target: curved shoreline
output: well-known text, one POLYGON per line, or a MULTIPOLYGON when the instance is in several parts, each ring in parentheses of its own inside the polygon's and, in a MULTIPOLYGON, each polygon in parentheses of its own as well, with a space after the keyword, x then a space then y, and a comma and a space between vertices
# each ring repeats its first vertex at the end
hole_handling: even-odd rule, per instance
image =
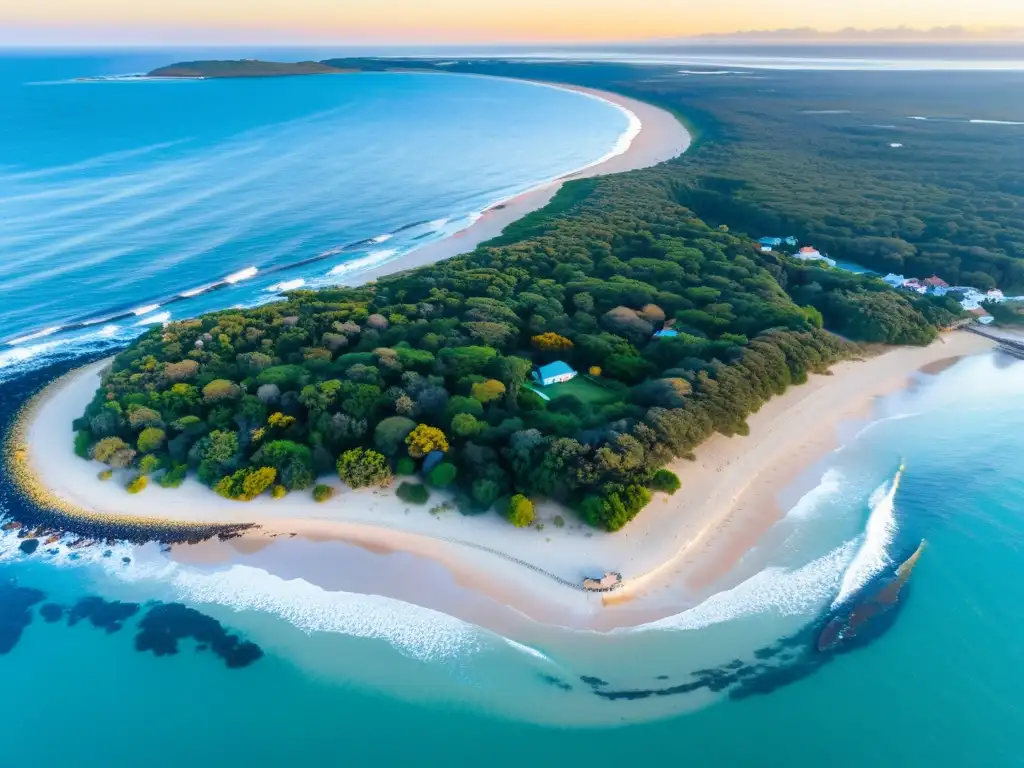
MULTIPOLYGON (((179 560, 210 564, 242 563, 255 554, 297 561, 288 567, 314 583, 348 591, 369 591, 436 609, 489 628, 523 621, 601 631, 642 624, 684 611, 719 589, 742 557, 780 517, 779 495, 834 447, 843 424, 869 417, 874 399, 905 387, 918 371, 931 372, 948 360, 989 350, 991 341, 960 331, 927 348, 895 348, 863 361, 847 361, 774 399, 750 418, 751 435, 741 439, 716 435, 697 449, 695 462, 679 461, 674 467, 684 484, 674 497, 660 495, 627 529, 614 535, 592 530, 550 501, 537 504, 539 519, 548 522, 544 530, 516 530, 495 514, 464 518, 456 512, 431 514, 427 507, 411 507, 389 490, 351 490, 330 478, 339 495, 327 504, 317 504, 308 493, 296 493, 278 501, 265 496, 244 504, 218 497, 192 477, 179 489, 149 488, 134 497, 123 489, 124 478, 103 482, 95 476, 102 465, 74 456, 69 424, 93 397, 105 361, 73 371, 45 388, 23 410, 6 450, 13 481, 35 502, 70 519, 110 526, 109 537, 123 530, 162 532, 230 531, 231 541, 212 541, 174 551, 179 560), (337 574, 336 550, 327 545, 297 553, 289 538, 355 546, 386 559, 376 560, 384 575, 391 556, 412 557, 420 574, 443 574, 464 599, 411 584, 379 586, 388 580, 360 580, 358 589, 337 574), (584 592, 570 585, 603 570, 619 570, 627 582, 611 596, 584 592), (551 522, 560 513, 568 521, 561 529, 551 522)), ((435 492, 431 505, 445 499, 435 492)))
MULTIPOLYGON (((637 120, 638 126, 628 145, 621 152, 614 149, 601 158, 583 167, 554 178, 542 181, 525 191, 491 203, 476 221, 443 239, 422 245, 368 270, 355 273, 342 284, 355 285, 443 260, 472 250, 479 245, 500 236, 509 225, 547 205, 566 182, 648 168, 678 157, 688 150, 692 142, 692 136, 677 118, 665 110, 647 103, 611 92, 579 86, 542 81, 520 80, 537 86, 573 92, 608 103, 631 116, 631 126, 622 136, 628 135, 632 129, 632 120, 637 120)), ((482 75, 468 76, 498 79, 482 75)), ((439 76, 452 76, 442 73, 435 73, 439 76)))

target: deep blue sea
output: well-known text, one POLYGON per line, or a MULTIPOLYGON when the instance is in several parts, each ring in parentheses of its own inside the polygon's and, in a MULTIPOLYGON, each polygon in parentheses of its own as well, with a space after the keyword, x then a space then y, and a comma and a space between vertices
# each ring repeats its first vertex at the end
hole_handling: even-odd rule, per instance
MULTIPOLYGON (((666 764, 742 766, 1008 766, 1024 764, 1024 610, 1024 476, 1021 472, 1024 364, 992 354, 967 359, 879 402, 871 419, 845 425, 838 449, 804 472, 785 516, 741 563, 728 589, 675 616, 615 634, 538 630, 524 645, 433 611, 381 597, 329 590, 246 565, 206 566, 172 562, 155 546, 110 542, 73 550, 67 538, 24 553, 14 531, 0 534, 0 719, 8 728, 0 765, 96 766, 359 765, 620 766, 666 764), (926 549, 897 602, 855 629, 838 648, 819 648, 821 632, 892 586, 895 569, 925 539, 926 549)), ((626 127, 620 112, 588 99, 532 86, 474 79, 400 76, 201 83, 68 83, 75 76, 138 72, 163 61, 0 59, 0 95, 15 117, 0 124, 1 317, 10 336, 147 304, 178 318, 206 309, 268 300, 275 281, 300 278, 319 285, 335 269, 411 243, 405 233, 273 276, 264 271, 419 223, 429 239, 502 197, 602 156, 626 127), (187 302, 159 300, 251 266, 257 276, 187 302)), ((26 342, 0 372, 0 430, 38 387, 123 341, 144 314, 82 339, 88 328, 26 342)), ((0 477, 0 512, 18 519, 30 511, 0 477)))
POLYGON ((153 322, 269 300, 286 288, 358 282, 360 273, 468 226, 490 205, 592 163, 614 151, 631 125, 627 114, 612 105, 584 95, 523 82, 424 74, 370 74, 254 80, 140 81, 115 76, 149 71, 176 54, 59 57, 0 55, 0 308, 0 371, 27 358, 65 352, 71 338, 77 351, 125 341, 153 322))

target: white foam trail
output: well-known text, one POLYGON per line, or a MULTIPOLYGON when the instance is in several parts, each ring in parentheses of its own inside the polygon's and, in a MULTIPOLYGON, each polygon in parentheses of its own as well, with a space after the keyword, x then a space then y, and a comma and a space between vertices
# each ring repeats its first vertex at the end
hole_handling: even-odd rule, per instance
POLYGON ((234 284, 252 278, 258 273, 258 268, 251 266, 244 269, 240 270, 225 277, 222 282, 230 284, 234 284))
POLYGON ((1015 126, 1024 126, 1024 122, 991 120, 977 119, 971 119, 969 122, 973 124, 1002 125, 1015 126))
POLYGON ((801 114, 816 115, 841 115, 852 114, 852 110, 843 110, 838 109, 834 110, 803 110, 801 114))
POLYGON ((930 119, 929 118, 921 116, 909 116, 906 118, 910 120, 921 121, 927 121, 930 119))
POLYGON ((144 318, 135 324, 136 327, 139 327, 148 325, 165 323, 170 321, 171 313, 168 311, 157 313, 144 318))
POLYGON ((450 218, 441 218, 436 220, 429 222, 428 227, 432 230, 436 231, 441 229, 450 222, 450 218))
POLYGON ((160 304, 156 303, 156 304, 147 305, 131 310, 132 314, 136 316, 140 316, 147 315, 151 313, 160 308, 160 304))
POLYGON ((756 614, 771 613, 782 616, 809 615, 821 609, 834 594, 854 551, 855 542, 851 541, 800 568, 790 570, 778 567, 767 568, 730 590, 716 594, 695 607, 681 613, 642 626, 615 631, 624 632, 659 630, 694 630, 756 614))
POLYGON ((298 278, 289 281, 285 281, 272 285, 265 289, 267 292, 284 292, 297 289, 307 284, 304 278, 298 278))
POLYGON ((104 326, 98 333, 97 331, 97 336, 105 338, 109 338, 113 336, 120 330, 119 326, 111 324, 104 326))
POLYGON ((853 440, 857 440, 879 425, 889 422, 919 417, 924 412, 910 412, 912 413, 898 414, 879 419, 865 426, 854 435, 853 440))
POLYGON ((400 252, 396 249, 387 249, 379 251, 373 252, 362 258, 353 260, 336 266, 329 271, 328 276, 334 276, 345 275, 360 271, 376 265, 389 259, 400 252))
POLYGON ((506 643, 517 650, 537 659, 554 664, 555 663, 549 656, 538 650, 529 646, 522 644, 503 636, 499 636, 506 643))
POLYGON ((724 75, 745 74, 744 72, 737 70, 679 70, 677 73, 687 75, 724 75))
POLYGON ((829 468, 823 475, 818 485, 806 493, 789 511, 786 515, 787 519, 805 519, 817 512, 823 502, 830 500, 840 493, 843 476, 839 469, 829 468))
POLYGON ((16 346, 24 343, 51 335, 61 330, 61 326, 54 326, 40 331, 17 338, 6 343, 12 346, 16 346))
POLYGON ((902 468, 890 483, 884 483, 875 490, 870 499, 871 512, 858 550, 843 577, 838 595, 833 602, 833 608, 841 604, 859 591, 873 578, 892 562, 888 553, 897 529, 894 502, 902 475, 902 468))
POLYGON ((393 234, 384 234, 376 237, 372 238, 372 242, 378 244, 385 242, 393 238, 393 234))
POLYGON ((180 292, 179 296, 186 298, 190 298, 202 294, 219 284, 217 283, 213 283, 180 292))

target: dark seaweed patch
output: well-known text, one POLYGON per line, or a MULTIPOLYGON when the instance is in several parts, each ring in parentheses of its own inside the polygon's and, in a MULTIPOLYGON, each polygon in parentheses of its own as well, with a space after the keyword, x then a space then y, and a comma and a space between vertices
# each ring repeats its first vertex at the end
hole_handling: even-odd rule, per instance
POLYGON ((0 583, 0 655, 10 653, 19 641, 25 628, 31 624, 33 618, 31 609, 35 605, 45 599, 45 593, 37 589, 18 586, 15 581, 11 580, 5 583, 0 583))
POLYGON ((572 685, 564 681, 557 677, 547 674, 538 675, 542 681, 552 686, 564 691, 568 691, 572 690, 572 685))
POLYGON ((605 681, 600 678, 589 676, 581 676, 580 679, 583 683, 589 685, 593 687, 603 687, 608 685, 609 683, 605 681))
POLYGON ((124 627, 124 622, 138 613, 140 606, 136 603, 125 603, 118 601, 109 601, 97 596, 91 596, 80 599, 70 610, 68 614, 68 625, 73 626, 86 618, 92 626, 103 629, 109 634, 119 631, 124 627))
POLYGON ((47 623, 57 623, 63 618, 64 612, 64 608, 60 605, 53 603, 48 603, 41 606, 39 610, 40 615, 47 623))
POLYGON ((263 656, 262 650, 254 643, 241 640, 237 635, 231 634, 215 619, 183 605, 173 603, 156 605, 148 610, 139 623, 139 632, 135 639, 135 649, 141 652, 149 651, 158 656, 173 655, 179 653, 179 641, 192 637, 199 645, 206 644, 230 668, 241 668, 253 663, 263 656))

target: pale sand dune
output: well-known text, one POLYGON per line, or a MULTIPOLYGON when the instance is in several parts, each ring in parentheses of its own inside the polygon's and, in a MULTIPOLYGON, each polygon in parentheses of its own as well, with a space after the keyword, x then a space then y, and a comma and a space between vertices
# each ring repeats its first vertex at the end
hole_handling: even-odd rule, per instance
MULTIPOLYGON (((410 507, 388 490, 351 491, 329 478, 340 494, 328 503, 316 504, 306 491, 276 501, 266 497, 245 504, 220 498, 193 479, 173 491, 153 486, 135 497, 124 490, 124 476, 104 483, 96 477, 102 466, 73 456, 71 425, 94 395, 104 362, 81 369, 48 387, 26 413, 20 469, 35 482, 33 491, 59 501, 68 511, 105 517, 213 523, 257 523, 261 527, 240 541, 210 543, 180 552, 180 558, 200 561, 238 559, 261 539, 286 535, 345 541, 379 553, 402 552, 442 563, 461 586, 471 588, 540 622, 604 629, 675 613, 724 574, 779 516, 778 495, 797 474, 834 446, 838 428, 846 420, 868 414, 873 399, 903 387, 917 370, 936 362, 986 350, 990 341, 959 331, 926 348, 895 348, 861 362, 845 362, 774 399, 749 419, 750 436, 730 438, 716 436, 698 448, 696 462, 679 461, 675 467, 684 486, 673 498, 660 495, 624 531, 612 535, 588 529, 569 512, 547 501, 537 508, 545 529, 517 530, 493 513, 467 518, 453 511, 433 515, 427 510, 444 499, 435 492, 427 507, 410 507), (627 583, 610 601, 569 587, 511 560, 519 560, 573 583, 608 570, 622 571, 627 583), (552 521, 560 514, 567 524, 559 529, 552 521)), ((312 581, 332 566, 306 554, 302 567, 312 581)), ((426 590, 413 601, 434 608, 440 599, 426 590)))

